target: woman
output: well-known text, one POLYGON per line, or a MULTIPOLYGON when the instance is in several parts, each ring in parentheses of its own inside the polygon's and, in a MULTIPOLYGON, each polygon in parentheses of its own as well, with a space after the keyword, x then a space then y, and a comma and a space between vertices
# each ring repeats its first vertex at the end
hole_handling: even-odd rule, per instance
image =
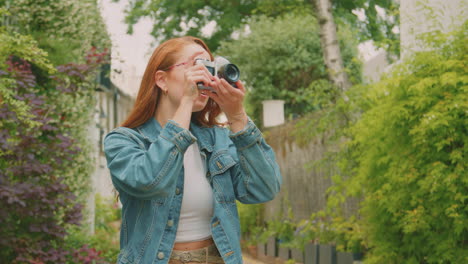
POLYGON ((194 64, 196 59, 214 60, 204 41, 193 37, 183 37, 169 40, 157 47, 150 59, 144 74, 134 108, 122 126, 111 131, 104 140, 104 148, 113 183, 118 192, 123 206, 118 263, 214 263, 241 264, 240 229, 236 200, 245 203, 260 203, 272 200, 279 191, 282 180, 273 150, 266 144, 259 130, 247 116, 243 106, 245 91, 243 84, 238 80, 236 89, 224 80, 210 74, 205 66, 194 64), (215 118, 222 112, 226 113, 229 129, 223 127, 215 118), (212 87, 214 91, 198 90, 196 85, 200 83, 212 87))

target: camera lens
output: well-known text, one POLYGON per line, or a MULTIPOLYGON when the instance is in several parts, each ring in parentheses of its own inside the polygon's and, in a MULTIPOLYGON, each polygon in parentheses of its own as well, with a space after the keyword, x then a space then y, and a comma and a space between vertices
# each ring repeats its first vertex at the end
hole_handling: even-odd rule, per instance
POLYGON ((234 64, 229 63, 229 64, 224 65, 220 70, 219 68, 218 74, 220 78, 223 78, 230 83, 233 83, 238 81, 240 76, 240 72, 237 66, 234 64))

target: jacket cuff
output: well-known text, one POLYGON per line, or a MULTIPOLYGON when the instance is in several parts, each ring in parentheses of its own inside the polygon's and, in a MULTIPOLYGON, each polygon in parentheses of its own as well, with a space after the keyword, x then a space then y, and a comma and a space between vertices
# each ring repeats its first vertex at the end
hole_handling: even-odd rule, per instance
POLYGON ((229 136, 238 150, 241 150, 246 148, 249 147, 262 139, 262 134, 261 132, 254 123, 249 116, 248 121, 248 122, 244 129, 235 133, 231 132, 229 136))
POLYGON ((192 144, 197 140, 190 131, 179 126, 175 121, 171 120, 169 120, 161 132, 160 136, 165 139, 173 143, 174 143, 181 153, 185 153, 188 147, 192 144))

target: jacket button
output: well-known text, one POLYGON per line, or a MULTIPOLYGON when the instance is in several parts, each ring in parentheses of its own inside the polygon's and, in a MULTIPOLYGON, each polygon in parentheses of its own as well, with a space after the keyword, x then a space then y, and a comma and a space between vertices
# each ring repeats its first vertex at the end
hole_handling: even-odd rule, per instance
POLYGON ((177 187, 175 192, 177 196, 178 195, 180 194, 180 189, 178 188, 177 187))
POLYGON ((172 227, 174 223, 173 220, 168 220, 167 225, 170 227, 172 227))
POLYGON ((165 256, 164 252, 159 252, 157 256, 159 259, 164 259, 165 256))

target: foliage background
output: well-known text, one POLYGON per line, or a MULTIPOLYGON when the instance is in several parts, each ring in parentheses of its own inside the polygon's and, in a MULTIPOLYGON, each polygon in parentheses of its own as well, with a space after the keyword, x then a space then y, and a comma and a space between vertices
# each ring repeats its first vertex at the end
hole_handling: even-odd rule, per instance
MULTIPOLYGON (((262 100, 279 99, 285 100, 285 115, 291 117, 297 117, 324 107, 322 102, 318 102, 313 98, 330 98, 336 96, 334 89, 328 80, 323 60, 317 21, 311 14, 293 13, 275 18, 263 16, 258 16, 249 23, 250 30, 249 34, 241 34, 239 39, 226 42, 222 42, 217 54, 224 56, 237 64, 241 70, 242 78, 250 89, 246 96, 250 114, 254 120, 261 121, 262 100)), ((345 66, 353 83, 358 83, 361 79, 361 63, 357 56, 356 32, 346 24, 341 23, 338 32, 345 66)))
POLYGON ((341 169, 349 174, 345 176, 336 175, 333 179, 336 185, 329 191, 334 194, 330 200, 331 210, 338 210, 340 202, 347 195, 362 197, 359 215, 352 221, 360 226, 362 239, 369 250, 368 263, 462 263, 468 260, 466 239, 468 235, 468 211, 466 205, 468 180, 466 176, 466 162, 468 135, 468 101, 466 69, 467 52, 466 45, 468 22, 461 27, 453 32, 446 34, 436 31, 425 34, 423 39, 427 49, 417 53, 394 68, 391 74, 378 83, 364 88, 367 92, 360 104, 364 112, 361 117, 347 132, 350 139, 341 153, 341 169))
POLYGON ((0 33, 0 152, 0 204, 3 209, 0 216, 2 224, 0 229, 1 259, 9 263, 105 263, 99 252, 83 243, 72 245, 64 242, 74 225, 84 234, 88 233, 88 227, 82 224, 83 216, 87 214, 83 206, 90 190, 90 175, 94 168, 94 162, 91 155, 92 148, 88 140, 88 129, 94 113, 96 81, 96 75, 106 61, 110 42, 99 14, 96 1, 19 1, 0 1, 1 18, 0 33))

